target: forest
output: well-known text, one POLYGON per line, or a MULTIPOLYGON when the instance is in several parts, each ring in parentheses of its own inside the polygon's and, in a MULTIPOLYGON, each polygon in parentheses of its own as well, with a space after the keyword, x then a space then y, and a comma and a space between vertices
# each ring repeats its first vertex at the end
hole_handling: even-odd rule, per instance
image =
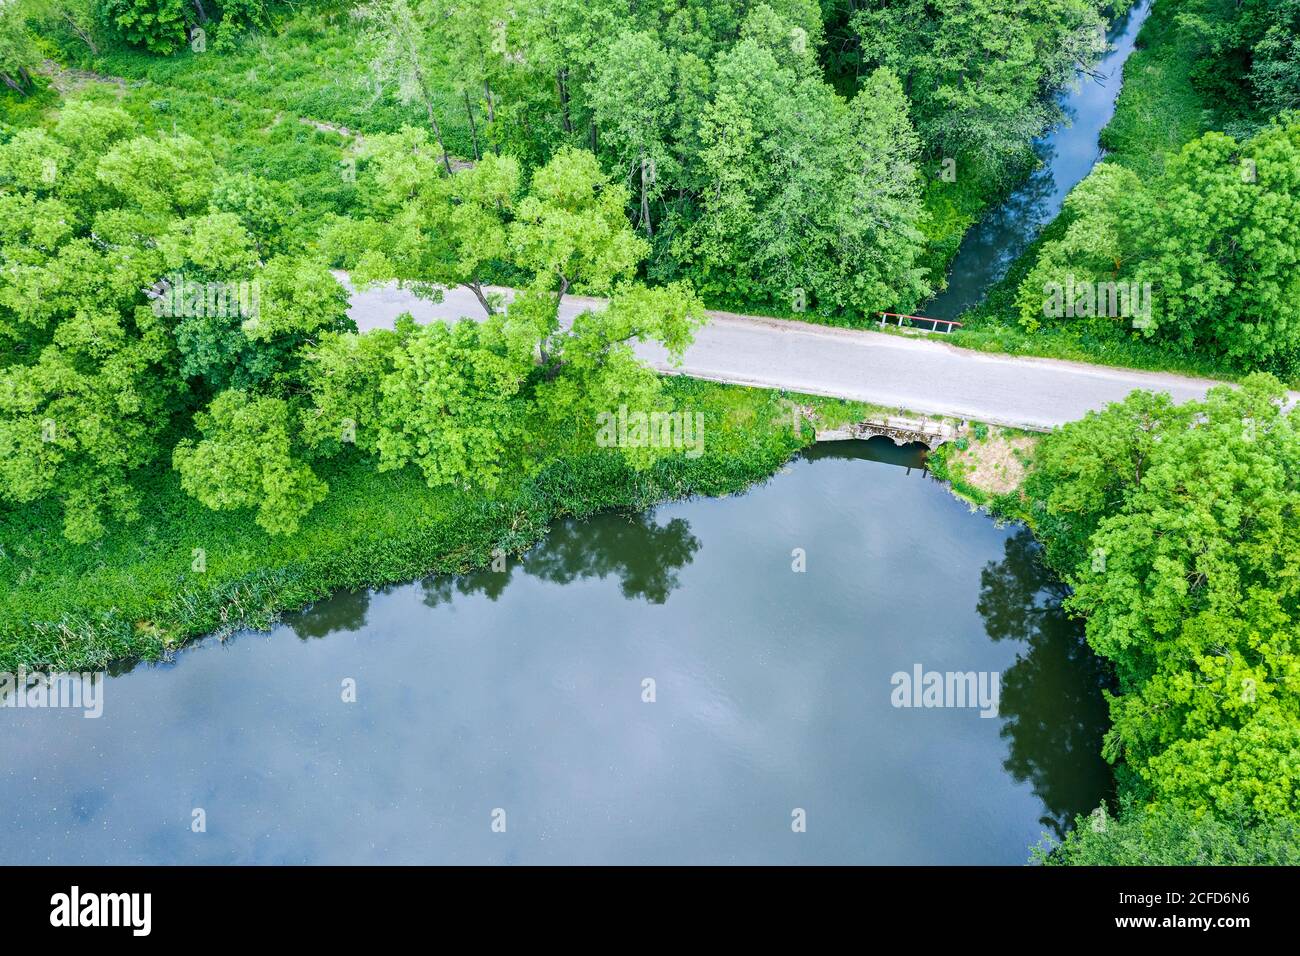
MULTIPOLYGON (((862 328, 883 311, 917 313, 939 291, 965 232, 1037 166, 1036 142, 1065 117, 1056 94, 1095 66, 1120 5, 1099 0, 382 0, 283 3, 252 0, 0 0, 0 543, 5 555, 0 664, 77 666, 158 655, 231 619, 256 622, 330 590, 482 565, 493 548, 522 549, 556 516, 743 489, 813 439, 769 425, 778 396, 661 376, 635 358, 633 345, 657 342, 679 360, 713 308, 862 328), (647 410, 704 409, 715 440, 697 462, 651 447, 597 448, 591 420, 621 405, 647 410), (433 303, 460 286, 479 304, 467 321, 357 331, 338 272, 362 290, 395 281, 433 303), (229 544, 203 582, 192 581, 191 529, 207 527, 229 544), (608 297, 609 307, 560 321, 574 296, 608 297), (401 545, 364 535, 403 522, 411 529, 401 545)), ((950 341, 960 347, 1207 375, 1230 383, 1187 405, 1145 392, 1051 432, 1038 444, 1025 483, 992 510, 1031 527, 1115 680, 1104 756, 1115 766, 1118 798, 1039 856, 1047 863, 1296 862, 1300 817, 1300 417, 1287 406, 1300 361, 1300 0, 1155 0, 1098 164, 950 341), (1072 293, 1104 287, 1148 295, 1139 316, 1072 293)), ((807 400, 829 418, 854 412, 835 400, 807 400)))

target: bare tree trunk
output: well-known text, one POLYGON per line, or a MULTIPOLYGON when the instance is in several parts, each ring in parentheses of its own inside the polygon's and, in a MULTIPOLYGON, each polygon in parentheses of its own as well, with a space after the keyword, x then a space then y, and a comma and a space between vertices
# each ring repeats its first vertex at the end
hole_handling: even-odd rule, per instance
POLYGON ((209 20, 201 0, 193 0, 193 4, 199 16, 200 23, 206 24, 209 20))
POLYGON ((562 68, 557 71, 557 84, 562 110, 563 127, 566 134, 572 135, 573 131, 569 108, 570 100, 567 84, 568 68, 562 68))
POLYGON ((416 69, 416 78, 421 90, 426 108, 427 116, 441 152, 445 169, 449 175, 453 172, 440 128, 435 115, 432 96, 422 70, 416 69))
MULTIPOLYGON (((489 81, 485 78, 483 83, 488 115, 488 123, 489 127, 495 124, 496 119, 495 112, 495 104, 494 95, 490 86, 489 81)), ((499 138, 493 138, 491 144, 494 153, 500 156, 500 143, 499 138)))
POLYGON ((26 91, 11 77, 6 73, 0 72, 0 81, 4 82, 4 84, 23 96, 26 96, 26 91))
POLYGON ((653 230, 649 212, 648 197, 648 181, 646 159, 644 150, 641 150, 640 159, 641 203, 641 213, 648 238, 653 236, 653 230))
POLYGON ((494 315, 494 311, 483 290, 481 282, 476 279, 465 283, 467 287, 471 290, 488 316, 494 315))
POLYGON ((97 56, 99 52, 97 47, 91 35, 80 27, 71 16, 64 14, 64 18, 72 29, 88 46, 92 54, 97 56))
POLYGON ((450 162, 448 153, 444 143, 439 124, 436 119, 431 101, 426 98, 426 105, 428 117, 441 153, 445 169, 450 175, 453 171, 450 162))
POLYGON ((557 298, 556 302, 557 306, 557 311, 560 304, 570 285, 570 280, 561 274, 561 286, 557 294, 557 298))
POLYGON ((476 162, 481 158, 480 153, 474 116, 471 102, 467 88, 463 93, 471 133, 474 158, 476 162))

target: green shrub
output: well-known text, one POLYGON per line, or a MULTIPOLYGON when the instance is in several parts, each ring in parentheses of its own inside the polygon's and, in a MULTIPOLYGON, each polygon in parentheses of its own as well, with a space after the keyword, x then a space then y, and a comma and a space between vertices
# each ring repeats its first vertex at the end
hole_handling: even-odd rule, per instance
POLYGON ((186 19, 182 0, 104 0, 104 16, 126 42, 157 54, 169 55, 181 49, 186 42, 186 19))

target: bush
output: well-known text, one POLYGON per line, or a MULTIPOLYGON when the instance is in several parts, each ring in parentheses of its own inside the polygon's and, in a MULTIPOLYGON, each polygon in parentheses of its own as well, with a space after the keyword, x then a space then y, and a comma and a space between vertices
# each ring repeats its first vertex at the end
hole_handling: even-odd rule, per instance
POLYGON ((181 49, 186 42, 186 18, 182 0, 104 0, 103 10, 105 18, 126 43, 144 48, 153 53, 169 55, 181 49))
POLYGON ((1198 816, 1186 810, 1165 806, 1152 807, 1130 806, 1117 817, 1110 817, 1102 807, 1089 817, 1078 817, 1075 828, 1058 847, 1036 847, 1031 859, 1050 866, 1187 866, 1300 865, 1300 824, 1285 818, 1254 827, 1208 815, 1198 816))

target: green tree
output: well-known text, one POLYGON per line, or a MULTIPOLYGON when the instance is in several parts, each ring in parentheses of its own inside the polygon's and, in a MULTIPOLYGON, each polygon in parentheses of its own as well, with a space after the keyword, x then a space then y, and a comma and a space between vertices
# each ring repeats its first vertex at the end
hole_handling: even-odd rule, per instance
POLYGON ((267 396, 258 397, 236 390, 221 392, 205 412, 197 414, 194 421, 204 437, 198 441, 183 439, 174 450, 173 463, 180 475, 183 488, 209 508, 221 510, 256 508, 257 524, 271 534, 290 534, 296 531, 303 516, 326 495, 328 489, 307 464, 297 459, 291 432, 293 418, 290 407, 284 400, 267 396))
POLYGON ((1127 323, 1134 317, 1099 316, 1094 293, 1098 283, 1120 281, 1133 244, 1128 234, 1132 223, 1145 213, 1145 188, 1133 171, 1111 163, 1101 163, 1065 198, 1063 216, 1066 227, 1062 237, 1042 243, 1035 264, 1017 289, 1016 303, 1020 324, 1032 333, 1045 323, 1095 320, 1094 324, 1114 324, 1117 318, 1127 323), (1084 302, 1065 302, 1065 296, 1077 289, 1091 289, 1095 301, 1088 309, 1075 308, 1084 302))
POLYGON ((512 157, 488 155, 472 167, 447 177, 429 157, 426 133, 408 128, 397 134, 373 137, 366 143, 367 180, 374 183, 368 197, 375 210, 373 219, 361 229, 346 223, 332 232, 330 243, 356 259, 352 278, 362 285, 395 278, 425 298, 438 299, 444 286, 463 285, 472 291, 488 316, 497 310, 485 287, 490 276, 500 273, 510 259, 506 230, 519 195, 520 166, 512 157))
POLYGON ((166 425, 177 387, 169 330, 147 305, 142 291, 155 280, 162 260, 157 249, 134 233, 123 240, 101 210, 92 235, 90 212, 78 206, 85 195, 84 164, 96 162, 94 151, 128 133, 119 110, 68 109, 51 133, 27 129, 0 147, 0 333, 6 345, 0 371, 0 498, 19 505, 49 499, 63 510, 65 534, 74 541, 88 541, 100 535, 109 519, 131 520, 138 512, 138 497, 129 480, 133 472, 156 457, 158 436, 166 425))
POLYGON ((1026 159, 1031 141, 1061 117, 1052 94, 1072 78, 1077 67, 1090 65, 1105 48, 1102 11, 1108 5, 1097 0, 928 0, 867 0, 851 16, 864 67, 889 66, 900 78, 914 108, 916 122, 928 149, 941 156, 968 156, 995 173, 1016 166, 1026 159))
POLYGON ((625 186, 610 182, 591 153, 567 147, 559 150, 551 161, 533 173, 528 195, 519 203, 508 235, 514 263, 534 276, 532 287, 553 293, 556 308, 569 290, 598 295, 608 293, 618 281, 629 279, 649 247, 630 230, 624 211, 629 196, 625 186))
POLYGON ((413 464, 419 467, 430 487, 494 488, 499 482, 510 454, 518 447, 523 436, 525 406, 518 395, 532 365, 530 353, 509 350, 500 334, 501 319, 481 323, 465 319, 450 327, 440 323, 410 329, 393 358, 393 371, 383 378, 377 440, 381 471, 413 464))
POLYGON ((1111 700, 1112 728, 1106 738, 1105 755, 1122 765, 1121 779, 1131 790, 1198 813, 1210 810, 1249 822, 1300 816, 1295 783, 1300 767, 1300 654, 1292 639, 1300 629, 1300 438, 1296 415, 1281 411, 1284 389, 1269 376, 1252 376, 1239 388, 1212 388, 1205 402, 1173 407, 1166 398, 1138 393, 1045 439, 1026 486, 1037 531, 1047 541, 1049 558, 1075 590, 1069 607, 1086 616, 1088 643, 1115 666, 1121 689, 1111 700))
POLYGON ((1221 866, 1300 865, 1300 824, 1286 818, 1255 826, 1164 805, 1149 808, 1142 806, 1127 807, 1115 818, 1103 810, 1079 819, 1075 828, 1058 848, 1039 848, 1034 860, 1048 865, 1103 866, 1221 866))
MULTIPOLYGON (((641 412, 666 411, 660 376, 635 356, 632 344, 654 342, 663 345, 671 361, 679 361, 705 319, 704 306, 684 282, 653 288, 632 284, 620 288, 605 309, 585 311, 576 317, 571 328, 547 341, 551 363, 547 377, 537 388, 537 402, 542 415, 557 426, 574 425, 594 435, 599 414, 615 412, 622 404, 641 412)), ((634 467, 643 468, 673 449, 648 445, 621 447, 621 453, 634 467)))
POLYGON ((392 83, 399 99, 405 103, 418 103, 424 110, 432 133, 439 148, 444 169, 450 174, 452 167, 437 112, 437 91, 435 85, 443 41, 439 34, 438 7, 429 0, 371 0, 357 9, 357 15, 366 25, 364 42, 371 55, 369 67, 373 78, 379 83, 392 83))
MULTIPOLYGON (((1146 305, 1121 316, 1092 318, 1092 325, 1130 326, 1172 349, 1219 358, 1238 368, 1274 370, 1289 375, 1300 363, 1300 248, 1292 239, 1300 230, 1300 122, 1269 125, 1243 144, 1222 133, 1209 133, 1186 145, 1154 180, 1143 182, 1132 172, 1103 162, 1069 195, 1065 210, 1067 226, 1061 237, 1042 244, 1035 264, 1017 290, 1020 321, 1031 331, 1049 319, 1044 313, 1069 278, 1078 281, 1090 297, 1097 283, 1116 283, 1146 305)), ((1099 302, 1072 317, 1102 312, 1099 302)))
POLYGON ((1140 263, 1132 274, 1137 281, 1151 281, 1156 293, 1156 324, 1160 335, 1188 348, 1225 356, 1242 368, 1260 367, 1271 360, 1289 362, 1300 350, 1300 247, 1291 239, 1300 229, 1300 121, 1267 127, 1243 145, 1222 134, 1210 133, 1187 145, 1169 164, 1167 176, 1147 196, 1146 214, 1137 220, 1133 244, 1140 263))
POLYGON ((1300 106, 1300 3, 1295 0, 1241 0, 1230 5, 1209 0, 1188 0, 1179 7, 1177 22, 1179 29, 1199 41, 1200 53, 1189 71, 1193 82, 1211 101, 1230 114, 1252 123, 1300 106))
POLYGON ((847 104, 818 76, 806 49, 781 51, 793 29, 772 27, 771 10, 760 5, 753 34, 720 55, 715 64, 716 92, 703 117, 701 163, 704 179, 699 220, 677 238, 675 247, 698 289, 725 300, 762 301, 795 311, 811 307, 860 314, 915 301, 928 290, 917 261, 922 249, 920 183, 914 167, 918 146, 897 79, 886 69, 874 74, 851 104, 847 104))
POLYGON ((628 176, 639 193, 639 224, 649 238, 653 234, 651 203, 660 193, 662 180, 675 181, 676 175, 670 164, 674 158, 669 138, 677 117, 674 105, 674 59, 653 33, 623 33, 608 45, 596 66, 589 96, 606 151, 611 153, 620 177, 628 176))
POLYGON ((102 39, 103 19, 100 14, 100 0, 40 0, 40 15, 44 23, 53 25, 66 31, 83 43, 92 56, 99 56, 102 39))
POLYGON ((10 0, 0 6, 0 80, 5 86, 23 96, 29 95, 33 88, 32 73, 40 63, 42 57, 33 28, 37 13, 37 6, 28 0, 10 0))
POLYGON ((920 175, 916 172, 921 144, 908 116, 908 104, 898 80, 886 67, 873 71, 849 104, 847 154, 841 162, 840 195, 832 200, 841 217, 835 228, 839 239, 828 243, 826 254, 838 267, 839 280, 818 286, 818 295, 832 308, 865 314, 892 307, 906 307, 925 298, 932 292, 919 260, 926 244, 921 228, 926 216, 922 203, 920 175))
POLYGON ((334 455, 347 446, 352 446, 369 456, 377 456, 384 380, 393 370, 395 357, 416 326, 407 314, 399 318, 396 330, 376 329, 364 334, 325 332, 304 354, 306 368, 304 378, 311 404, 302 412, 303 440, 317 454, 334 455))
POLYGON ((206 208, 218 172, 208 149, 192 137, 180 134, 157 139, 143 136, 116 143, 98 162, 97 176, 101 184, 111 190, 119 202, 136 210, 155 221, 169 221, 172 217, 200 212, 206 208))

